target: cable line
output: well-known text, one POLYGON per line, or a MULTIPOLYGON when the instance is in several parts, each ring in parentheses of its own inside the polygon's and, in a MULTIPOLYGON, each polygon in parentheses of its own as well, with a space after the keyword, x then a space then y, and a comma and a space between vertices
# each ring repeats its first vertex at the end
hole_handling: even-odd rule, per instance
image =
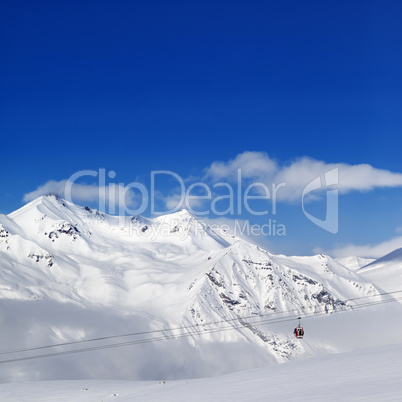
MULTIPOLYGON (((156 333, 161 333, 169 331, 186 330, 193 328, 198 328, 202 326, 208 326, 237 321, 257 318, 261 317, 294 312, 299 312, 301 309, 291 309, 293 310, 271 311, 267 313, 254 314, 252 315, 227 319, 199 324, 194 324, 186 326, 173 327, 157 330, 152 330, 107 336, 60 343, 50 345, 27 348, 23 348, 3 351, 0 351, 0 355, 22 352, 39 350, 63 346, 67 346, 76 344, 106 340, 132 336, 145 335, 156 333)), ((398 293, 402 293, 402 289, 398 291, 388 292, 372 295, 368 295, 349 299, 339 300, 344 303, 361 299, 382 296, 398 293)))

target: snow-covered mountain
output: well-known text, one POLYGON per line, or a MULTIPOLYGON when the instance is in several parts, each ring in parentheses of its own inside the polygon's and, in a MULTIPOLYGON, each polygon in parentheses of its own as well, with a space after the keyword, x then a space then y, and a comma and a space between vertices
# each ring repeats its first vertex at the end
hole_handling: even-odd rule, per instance
POLYGON ((358 272, 363 277, 370 281, 375 283, 387 292, 397 291, 402 289, 402 248, 400 248, 362 267, 358 272))
MULTIPOLYGON (((310 347, 295 340, 291 331, 260 325, 258 319, 261 315, 275 317, 299 314, 330 313, 353 305, 346 300, 379 294, 379 290, 368 274, 369 266, 355 272, 336 260, 322 254, 310 257, 290 257, 276 255, 227 233, 217 233, 186 210, 152 219, 139 216, 119 217, 103 214, 90 208, 77 206, 54 196, 43 196, 7 216, 0 215, 0 299, 2 303, 19 302, 40 310, 43 302, 78 308, 107 310, 109 315, 124 317, 125 323, 120 330, 137 329, 139 324, 128 326, 135 316, 147 331, 187 326, 185 342, 192 346, 203 344, 232 345, 242 344, 264 357, 261 361, 283 362, 310 347), (221 325, 215 324, 216 331, 210 331, 209 323, 224 321, 221 325)), ((32 346, 36 342, 56 343, 61 341, 85 339, 93 334, 83 325, 76 324, 71 317, 65 323, 60 316, 52 322, 48 315, 43 323, 37 322, 26 328, 32 336, 21 338, 25 345, 32 346)), ((8 347, 17 347, 7 338, 8 347)), ((167 330, 164 336, 169 337, 173 332, 167 330)))

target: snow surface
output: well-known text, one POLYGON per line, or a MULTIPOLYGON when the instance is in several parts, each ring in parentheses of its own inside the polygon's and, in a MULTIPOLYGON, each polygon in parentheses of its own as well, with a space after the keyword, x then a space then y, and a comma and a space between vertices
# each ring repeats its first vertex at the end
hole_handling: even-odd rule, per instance
POLYGON ((402 367, 400 363, 402 358, 402 345, 391 345, 318 358, 313 355, 308 359, 295 361, 279 366, 271 366, 217 377, 200 379, 185 379, 174 381, 147 381, 141 382, 119 381, 53 381, 0 384, 0 400, 12 402, 52 401, 73 401, 77 402, 102 401, 140 401, 144 402, 215 401, 353 401, 400 401, 402 393, 402 367))

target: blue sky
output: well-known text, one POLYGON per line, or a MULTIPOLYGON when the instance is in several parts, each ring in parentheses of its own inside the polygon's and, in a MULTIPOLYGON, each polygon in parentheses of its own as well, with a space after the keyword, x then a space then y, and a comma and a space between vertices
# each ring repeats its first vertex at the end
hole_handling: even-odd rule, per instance
MULTIPOLYGON (((337 255, 352 253, 377 256, 402 245, 401 131, 402 127, 402 31, 400 27, 402 4, 397 1, 362 1, 346 2, 299 1, 277 2, 262 1, 198 2, 127 1, 115 2, 18 2, 4 1, 1 6, 0 125, 2 144, 0 185, 0 213, 10 213, 28 201, 26 194, 34 192, 50 181, 61 183, 82 169, 114 171, 117 177, 107 183, 142 183, 149 188, 151 171, 169 170, 186 180, 186 186, 202 181, 211 187, 218 179, 212 167, 223 166, 227 175, 218 180, 228 182, 234 168, 246 168, 253 160, 261 163, 246 177, 244 185, 261 180, 269 183, 282 179, 290 166, 301 172, 308 165, 312 169, 298 181, 303 188, 317 172, 321 175, 341 162, 340 180, 352 180, 348 188, 339 183, 339 228, 336 234, 329 233, 307 219, 301 208, 301 194, 278 201, 276 216, 257 216, 245 213, 227 217, 262 224, 271 218, 286 226, 286 237, 267 236, 257 239, 271 250, 288 254, 309 254, 321 250, 337 255), (270 176, 263 172, 271 162, 277 166, 270 176), (359 171, 361 164, 369 165, 372 170, 359 171)), ((177 194, 177 182, 161 180, 158 189, 160 209, 177 194)), ((310 212, 325 216, 325 195, 322 191, 309 204, 310 212)), ((85 177, 80 183, 95 186, 98 179, 85 177)), ((76 201, 83 204, 96 204, 88 198, 76 201)), ((298 180, 294 173, 288 180, 298 180)))

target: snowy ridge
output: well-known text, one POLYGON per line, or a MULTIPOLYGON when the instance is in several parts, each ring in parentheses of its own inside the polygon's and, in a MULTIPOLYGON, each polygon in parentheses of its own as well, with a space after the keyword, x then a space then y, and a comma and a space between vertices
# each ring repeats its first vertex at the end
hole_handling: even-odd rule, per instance
POLYGON ((400 290, 402 289, 402 247, 362 267, 358 272, 363 277, 367 280, 374 282, 385 291, 390 292, 400 290))

